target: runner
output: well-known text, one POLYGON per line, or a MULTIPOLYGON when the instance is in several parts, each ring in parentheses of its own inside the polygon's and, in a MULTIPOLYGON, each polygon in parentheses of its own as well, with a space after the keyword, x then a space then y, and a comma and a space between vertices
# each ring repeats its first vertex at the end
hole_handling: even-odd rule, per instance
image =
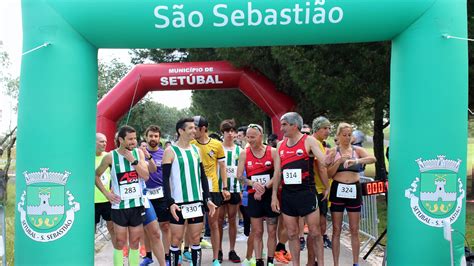
POLYGON ((303 120, 299 114, 294 112, 290 112, 283 115, 280 120, 281 124, 281 130, 286 138, 279 143, 277 149, 279 155, 275 163, 281 166, 282 176, 277 176, 274 182, 282 183, 281 206, 277 197, 278 191, 278 186, 273 186, 272 203, 272 207, 274 211, 281 211, 283 214, 283 218, 288 234, 293 265, 300 266, 300 249, 298 236, 299 228, 298 223, 299 217, 304 217, 309 230, 308 234, 308 238, 313 238, 314 247, 308 247, 308 249, 315 248, 315 252, 320 266, 324 264, 322 239, 319 224, 319 214, 313 170, 313 156, 316 156, 319 162, 318 166, 325 171, 325 165, 320 162, 325 162, 325 157, 319 148, 319 142, 313 137, 300 132, 303 124, 303 120))
MULTIPOLYGON (((327 199, 330 187, 327 175, 327 168, 322 169, 318 167, 318 160, 315 159, 313 163, 314 181, 315 181, 318 200, 318 204, 320 215, 320 225, 321 233, 323 236, 323 241, 324 247, 331 248, 332 246, 331 242, 328 237, 326 233, 327 224, 326 219, 328 211, 328 203, 327 199)), ((326 154, 326 143, 325 141, 329 135, 331 127, 329 120, 326 117, 320 116, 313 120, 312 124, 313 136, 315 138, 319 141, 319 148, 323 154, 326 154)), ((308 262, 315 261, 315 254, 313 249, 308 249, 308 262)), ((312 238, 308 238, 308 246, 314 245, 312 242, 312 238)))
POLYGON ((148 265, 153 263, 151 252, 152 250, 160 262, 160 266, 166 260, 169 264, 169 245, 171 237, 169 227, 170 214, 167 203, 164 199, 162 172, 162 166, 161 166, 164 150, 159 147, 161 132, 159 127, 155 125, 150 125, 145 132, 145 137, 147 145, 142 150, 148 163, 148 168, 150 176, 146 183, 146 187, 145 194, 152 204, 152 208, 147 208, 145 223, 145 236, 146 256, 140 265, 148 265), (158 228, 161 228, 162 238, 158 228), (160 260, 163 256, 163 261, 160 260))
MULTIPOLYGON (((227 184, 224 185, 228 188, 231 195, 229 200, 224 201, 220 211, 219 212, 219 233, 220 237, 219 246, 219 257, 221 261, 223 254, 222 249, 223 227, 225 215, 227 214, 228 222, 229 243, 230 247, 228 255, 228 259, 234 263, 239 263, 242 261, 235 251, 235 246, 237 231, 237 223, 236 219, 238 210, 241 200, 241 185, 237 177, 237 168, 239 156, 241 151, 240 147, 234 144, 234 138, 236 133, 235 122, 232 118, 231 120, 225 120, 221 123, 220 128, 224 138, 223 144, 225 153, 225 159, 227 174, 227 184)), ((223 185, 221 177, 220 175, 219 184, 221 190, 223 185)))
MULTIPOLYGON (((197 128, 195 135, 195 140, 190 142, 199 148, 200 153, 205 172, 209 182, 209 190, 212 201, 217 207, 221 206, 223 201, 230 199, 230 194, 226 185, 225 185, 219 190, 218 166, 221 171, 222 183, 227 185, 227 179, 224 149, 221 142, 214 139, 209 138, 208 133, 208 120, 201 116, 194 116, 194 122, 197 128)), ((219 241, 220 237, 218 220, 219 216, 219 209, 217 209, 216 214, 212 217, 208 217, 208 220, 211 231, 211 240, 213 252, 213 266, 220 266, 219 250, 219 241)))
POLYGON ((248 187, 248 205, 247 210, 248 214, 251 218, 251 230, 253 234, 254 242, 254 249, 257 266, 263 266, 264 262, 262 257, 263 245, 263 218, 266 217, 267 231, 268 236, 267 243, 267 265, 273 265, 273 261, 276 244, 276 233, 278 218, 278 213, 272 211, 271 206, 272 186, 274 183, 274 178, 279 175, 279 162, 278 164, 276 149, 263 144, 263 130, 261 126, 254 124, 249 124, 246 134, 249 147, 240 153, 237 175, 248 187), (242 176, 245 169, 247 177, 242 176))
POLYGON ((96 171, 96 185, 111 203, 111 218, 114 224, 114 230, 116 238, 116 242, 113 259, 115 266, 123 265, 123 256, 122 249, 127 243, 127 232, 130 249, 128 259, 130 265, 138 265, 139 261, 139 239, 143 232, 144 211, 142 193, 143 188, 141 184, 140 179, 148 180, 149 174, 143 152, 136 148, 137 144, 136 130, 129 126, 122 126, 118 132, 118 137, 119 147, 105 156, 96 171), (102 183, 100 178, 105 171, 109 166, 111 169, 111 175, 112 191, 108 191, 102 183))
POLYGON ((203 222, 204 202, 209 210, 209 217, 213 217, 217 206, 211 201, 207 179, 203 165, 200 157, 198 148, 189 142, 195 138, 196 128, 193 118, 183 118, 178 121, 176 125, 176 131, 178 135, 178 140, 175 145, 169 147, 165 150, 162 163, 163 171, 164 191, 165 199, 169 204, 171 213, 170 226, 171 231, 170 266, 177 266, 181 251, 179 247, 183 240, 185 227, 184 225, 187 221, 187 233, 192 244, 191 251, 193 266, 200 266, 202 257, 200 243, 201 232, 203 228, 203 222))
MULTIPOLYGON (((115 248, 115 237, 113 229, 113 223, 110 216, 111 210, 111 204, 101 191, 95 186, 95 191, 94 195, 95 203, 95 225, 99 224, 101 216, 106 222, 107 229, 111 237, 112 243, 115 248)), ((107 139, 105 135, 101 133, 96 133, 96 148, 95 167, 97 168, 100 164, 103 158, 107 154, 105 150, 107 142, 107 139)), ((100 179, 102 183, 106 190, 110 191, 110 170, 108 167, 105 172, 101 175, 100 179)))
POLYGON ((352 126, 346 123, 340 123, 337 129, 336 135, 339 143, 338 146, 330 150, 328 160, 331 164, 328 168, 328 176, 332 177, 333 181, 330 189, 331 215, 333 223, 332 249, 334 265, 339 266, 340 238, 343 214, 345 209, 349 217, 349 224, 351 236, 351 243, 354 265, 358 265, 360 244, 359 235, 359 228, 360 214, 362 203, 362 197, 359 172, 361 164, 368 164, 375 163, 376 159, 374 156, 370 155, 361 147, 351 145, 352 126))

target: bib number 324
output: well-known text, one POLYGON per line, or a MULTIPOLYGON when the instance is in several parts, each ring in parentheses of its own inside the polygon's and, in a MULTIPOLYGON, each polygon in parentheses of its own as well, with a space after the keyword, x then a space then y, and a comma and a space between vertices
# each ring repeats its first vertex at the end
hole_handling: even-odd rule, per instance
POLYGON ((337 188, 337 192, 336 196, 339 198, 345 198, 352 199, 356 199, 357 195, 357 189, 355 184, 343 184, 339 183, 337 188))

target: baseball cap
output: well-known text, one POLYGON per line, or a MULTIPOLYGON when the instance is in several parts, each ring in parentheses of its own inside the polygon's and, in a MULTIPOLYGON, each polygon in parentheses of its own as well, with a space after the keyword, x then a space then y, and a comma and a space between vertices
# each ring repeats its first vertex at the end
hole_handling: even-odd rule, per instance
POLYGON ((202 116, 195 116, 193 117, 195 125, 198 127, 204 127, 202 126, 208 127, 208 122, 206 118, 202 116))

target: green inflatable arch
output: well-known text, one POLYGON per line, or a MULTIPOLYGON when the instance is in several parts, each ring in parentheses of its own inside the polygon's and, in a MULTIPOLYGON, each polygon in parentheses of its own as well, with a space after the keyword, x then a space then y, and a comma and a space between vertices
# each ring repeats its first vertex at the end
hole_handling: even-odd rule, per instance
POLYGON ((24 52, 41 47, 23 56, 19 105, 15 253, 16 265, 74 264, 79 265, 94 265, 93 199, 94 179, 94 147, 97 81, 97 48, 151 48, 295 45, 382 41, 392 41, 391 102, 390 196, 388 211, 388 264, 393 265, 450 265, 450 245, 443 237, 443 223, 446 219, 458 233, 453 234, 454 261, 459 266, 463 252, 463 237, 465 230, 465 196, 466 172, 468 65, 466 41, 450 39, 445 36, 467 37, 466 0, 421 0, 407 1, 385 0, 317 0, 311 1, 289 0, 143 1, 121 0, 110 1, 58 0, 22 0, 23 15, 24 52))

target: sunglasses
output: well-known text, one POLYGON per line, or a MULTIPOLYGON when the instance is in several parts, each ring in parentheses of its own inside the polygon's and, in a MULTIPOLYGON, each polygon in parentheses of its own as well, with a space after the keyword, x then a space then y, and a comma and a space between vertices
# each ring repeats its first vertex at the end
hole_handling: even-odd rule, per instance
POLYGON ((303 134, 310 135, 310 132, 302 132, 303 134))
POLYGON ((257 124, 250 124, 249 123, 248 128, 252 128, 256 129, 261 133, 263 133, 263 130, 261 126, 257 124))

